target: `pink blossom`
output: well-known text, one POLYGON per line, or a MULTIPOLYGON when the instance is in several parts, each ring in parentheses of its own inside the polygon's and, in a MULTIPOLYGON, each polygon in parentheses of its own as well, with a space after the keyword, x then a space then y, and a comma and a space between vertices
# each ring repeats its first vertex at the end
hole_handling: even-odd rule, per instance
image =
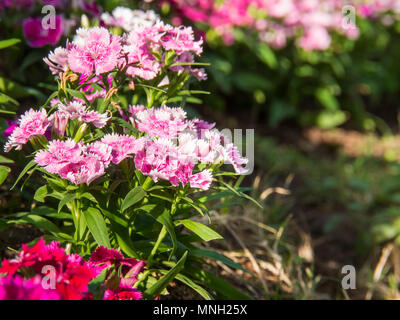
POLYGON ((212 175, 211 170, 207 169, 195 174, 193 174, 190 178, 190 186, 193 188, 199 188, 203 190, 208 190, 212 182, 212 175))
POLYGON ((74 163, 75 164, 80 162, 83 149, 83 145, 77 143, 71 139, 64 141, 56 140, 50 141, 47 150, 41 150, 36 154, 35 158, 35 162, 46 169, 49 172, 54 174, 58 173, 61 168, 70 163, 74 163))
POLYGON ((94 142, 94 143, 87 145, 86 150, 87 154, 93 154, 97 156, 99 160, 103 162, 106 168, 109 165, 112 159, 112 148, 108 145, 99 141, 94 142))
POLYGON ((228 162, 229 163, 231 163, 235 170, 238 174, 244 174, 248 171, 241 166, 244 165, 248 163, 248 159, 241 156, 237 148, 233 143, 229 143, 224 149, 224 160, 228 162))
POLYGON ((129 106, 128 112, 133 115, 134 115, 139 112, 142 111, 146 110, 146 107, 143 105, 133 105, 129 106))
POLYGON ((86 74, 90 74, 93 72, 97 75, 111 71, 120 64, 121 47, 120 38, 119 36, 110 34, 107 29, 100 27, 91 27, 93 28, 85 29, 81 28, 77 30, 77 36, 73 42, 73 46, 68 55, 68 62, 71 70, 75 72, 86 74))
POLYGON ((46 131, 50 124, 46 111, 43 109, 39 111, 35 111, 34 109, 30 109, 23 114, 18 121, 18 126, 13 131, 4 147, 5 152, 7 152, 14 148, 18 150, 22 149, 22 146, 28 142, 32 138, 36 136, 43 135, 47 132, 46 131))
POLYGON ((105 165, 97 156, 90 154, 85 154, 81 156, 81 157, 79 162, 72 162, 67 164, 58 170, 58 174, 64 179, 66 179, 76 185, 84 183, 88 185, 96 179, 102 176, 105 172, 105 165))
POLYGON ((116 164, 120 163, 123 160, 131 155, 136 153, 139 149, 143 148, 143 143, 144 143, 143 139, 137 139, 133 136, 113 134, 106 134, 101 140, 101 142, 111 147, 112 149, 111 156, 112 154, 112 162, 116 164))
POLYGON ((145 109, 146 110, 135 113, 135 119, 137 122, 137 127, 140 131, 145 132, 151 137, 170 138, 174 137, 180 132, 181 132, 187 127, 187 123, 185 120, 186 116, 186 112, 181 108, 171 108, 164 106, 160 108, 145 109))
POLYGON ((329 47, 331 42, 331 38, 328 32, 325 28, 321 27, 315 27, 307 29, 303 37, 299 39, 299 46, 306 50, 325 50, 329 47))
POLYGON ((43 60, 49 67, 52 74, 57 74, 61 72, 65 72, 67 70, 68 62, 68 50, 64 48, 60 47, 57 47, 54 51, 54 52, 50 51, 48 57, 43 59, 43 60))
POLYGON ((126 71, 127 74, 136 77, 136 76, 142 78, 146 80, 150 80, 156 77, 156 75, 161 71, 161 66, 154 56, 151 52, 151 47, 146 37, 149 37, 155 33, 146 33, 151 30, 146 29, 141 32, 134 31, 130 32, 127 38, 127 44, 124 48, 124 50, 127 54, 128 63, 129 65, 126 71))
POLYGON ((66 179, 74 184, 80 184, 84 183, 88 185, 96 179, 103 175, 111 159, 111 149, 99 142, 91 145, 85 146, 81 143, 77 143, 71 139, 64 141, 54 140, 50 142, 47 150, 42 150, 37 153, 35 157, 35 162, 46 169, 50 173, 59 174, 61 178, 66 179))
POLYGON ((168 180, 172 185, 177 186, 181 183, 183 185, 187 184, 188 182, 195 164, 195 159, 191 156, 181 154, 178 149, 171 140, 165 139, 159 139, 155 141, 147 140, 144 149, 138 151, 135 157, 135 164, 136 168, 146 175, 150 176, 156 183, 159 179, 168 180))
POLYGON ((56 106, 59 108, 57 112, 71 120, 77 120, 89 123, 93 123, 94 127, 100 128, 104 127, 110 118, 106 113, 101 114, 95 111, 90 111, 80 102, 75 100, 65 105, 60 103, 56 106))
POLYGON ((203 40, 201 39, 195 42, 193 31, 191 27, 180 26, 178 27, 162 26, 161 28, 165 35, 161 38, 160 42, 164 49, 168 51, 173 50, 180 55, 186 52, 192 52, 199 56, 202 52, 202 46, 203 40))
POLYGON ((48 29, 44 29, 42 25, 42 17, 32 18, 33 17, 28 18, 23 21, 23 29, 24 35, 27 40, 29 46, 34 47, 41 47, 48 44, 56 45, 60 38, 63 32, 62 26, 63 22, 63 16, 57 15, 55 19, 55 28, 48 27, 48 29))

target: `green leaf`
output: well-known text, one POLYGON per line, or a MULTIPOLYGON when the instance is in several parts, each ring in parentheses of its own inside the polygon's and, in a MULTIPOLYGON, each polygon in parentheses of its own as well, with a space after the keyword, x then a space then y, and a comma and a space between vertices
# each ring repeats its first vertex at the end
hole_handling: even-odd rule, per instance
MULTIPOLYGON (((2 104, 9 103, 9 102, 17 106, 19 105, 18 101, 17 101, 14 99, 0 92, 0 103, 2 104)), ((6 110, 2 110, 3 113, 5 113, 8 111, 6 110)), ((10 111, 13 113, 16 113, 12 111, 10 111)))
POLYGON ((176 276, 183 268, 187 257, 187 250, 183 255, 181 259, 177 262, 175 266, 171 269, 160 279, 153 285, 149 288, 145 290, 143 294, 146 299, 150 299, 151 300, 158 296, 168 285, 176 276))
POLYGON ((100 245, 110 248, 110 242, 107 227, 103 217, 99 210, 95 208, 89 208, 82 213, 84 213, 87 225, 96 242, 100 245))
POLYGON ((60 212, 64 206, 70 203, 76 198, 76 194, 70 193, 65 193, 62 198, 58 205, 58 212, 60 212))
MULTIPOLYGON (((188 277, 180 273, 174 277, 181 282, 185 284, 190 287, 198 293, 206 300, 214 300, 214 298, 209 292, 193 281, 188 277)), ((162 270, 158 270, 162 273, 164 274, 168 271, 162 270)))
POLYGON ((136 187, 129 192, 128 193, 124 199, 122 204, 121 207, 121 211, 124 211, 136 203, 143 199, 146 195, 146 191, 144 191, 142 187, 138 186, 139 187, 136 187))
POLYGON ((156 220, 160 223, 165 226, 173 244, 173 248, 170 254, 170 259, 175 253, 178 245, 177 244, 177 240, 175 232, 175 228, 172 219, 171 215, 170 210, 166 209, 160 216, 158 216, 156 220))
POLYGON ((16 38, 11 38, 13 39, 9 39, 0 41, 0 49, 3 49, 14 45, 20 42, 21 42, 21 40, 16 38))
POLYGON ((9 223, 8 225, 7 223, 4 219, 0 219, 0 231, 7 229, 9 227, 9 223))
POLYGON ((35 163, 34 160, 31 160, 25 167, 20 174, 14 184, 11 188, 11 190, 15 187, 20 180, 30 169, 36 165, 36 161, 35 163))
POLYGON ((89 101, 87 99, 85 94, 80 91, 79 91, 72 89, 66 88, 66 91, 72 96, 79 99, 83 100, 89 105, 90 105, 89 101))
POLYGON ((195 256, 209 258, 213 260, 220 261, 227 265, 228 266, 234 269, 238 269, 248 273, 250 273, 249 271, 244 268, 239 264, 235 262, 221 254, 215 251, 197 248, 190 250, 190 253, 195 256))
POLYGON ((0 163, 5 163, 10 164, 14 163, 14 161, 5 157, 0 155, 0 163))
POLYGON ((3 183, 6 179, 11 171, 11 169, 9 167, 5 166, 0 166, 0 185, 3 184, 3 183))
POLYGON ((216 291, 218 296, 215 298, 225 300, 253 300, 250 296, 240 291, 226 281, 211 273, 201 269, 193 267, 188 268, 188 272, 193 278, 198 280, 205 284, 209 288, 216 291))
POLYGON ((260 42, 256 47, 256 53, 260 60, 272 69, 276 69, 277 65, 278 65, 278 61, 273 50, 264 43, 260 42))
POLYGON ((88 287, 89 291, 93 294, 94 299, 98 300, 102 300, 103 293, 102 290, 101 285, 103 284, 106 279, 107 274, 108 272, 108 268, 106 268, 100 273, 101 274, 89 282, 88 287))
POLYGON ((133 243, 129 235, 128 229, 124 228, 120 225, 116 223, 111 223, 111 228, 114 233, 115 236, 119 246, 124 253, 130 257, 138 258, 138 254, 135 252, 133 243))
POLYGON ((44 202, 45 198, 48 194, 49 193, 47 184, 37 189, 34 195, 34 200, 38 201, 39 202, 44 202))
POLYGON ((32 214, 31 214, 21 217, 17 220, 13 220, 9 221, 12 223, 23 224, 30 224, 42 230, 45 230, 54 234, 57 234, 61 232, 59 228, 53 223, 47 219, 41 216, 32 214))
POLYGON ((208 241, 218 239, 223 239, 223 237, 212 229, 208 227, 201 223, 193 221, 188 219, 183 219, 185 220, 178 220, 174 223, 177 225, 183 224, 184 226, 193 232, 205 241, 208 241))

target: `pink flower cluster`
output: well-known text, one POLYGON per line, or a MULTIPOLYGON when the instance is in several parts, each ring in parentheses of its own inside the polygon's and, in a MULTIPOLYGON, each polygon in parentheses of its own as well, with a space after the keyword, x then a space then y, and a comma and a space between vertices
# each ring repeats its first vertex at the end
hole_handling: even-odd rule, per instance
POLYGON ((60 175, 61 178, 66 179, 76 185, 84 183, 88 185, 93 181, 101 176, 105 173, 105 169, 108 165, 111 154, 111 148, 107 148, 107 146, 85 145, 69 139, 65 141, 55 140, 50 141, 47 149, 37 152, 35 158, 35 162, 46 169, 50 173, 60 175), (96 154, 100 152, 100 156, 96 154))
MULTIPOLYGON (((72 42, 67 44, 66 48, 57 48, 44 60, 54 75, 68 69, 86 76, 93 74, 99 75, 116 70, 125 70, 127 75, 147 80, 154 79, 165 65, 166 52, 174 52, 175 56, 172 62, 194 62, 194 55, 200 55, 202 51, 202 40, 195 41, 192 29, 188 27, 173 27, 159 21, 153 25, 145 25, 135 28, 121 37, 112 34, 104 27, 80 28, 72 42)), ((171 70, 176 71, 186 70, 201 80, 206 78, 204 70, 185 65, 172 67, 171 70)))
POLYGON ((105 171, 111 162, 117 164, 126 158, 129 157, 143 148, 144 143, 144 139, 137 139, 133 136, 112 134, 107 134, 100 141, 96 141, 90 144, 85 144, 82 142, 76 143, 72 138, 64 141, 58 140, 54 140, 50 141, 47 148, 37 152, 34 161, 50 173, 57 174, 62 178, 66 179, 76 185, 84 183, 88 185, 96 179, 104 175, 105 171))
POLYGON ((241 157, 236 147, 231 143, 217 130, 213 128, 214 124, 210 124, 199 120, 187 120, 185 111, 180 108, 170 108, 165 106, 160 108, 142 109, 138 106, 130 109, 132 113, 131 118, 139 130, 148 134, 144 139, 144 147, 135 154, 135 167, 144 174, 150 176, 155 182, 159 179, 167 180, 174 186, 190 184, 191 187, 206 190, 210 187, 212 180, 212 173, 210 169, 205 169, 194 174, 195 167, 197 163, 212 164, 222 162, 231 163, 238 174, 243 174, 246 170, 241 166, 247 163, 247 159, 241 157))
POLYGON ((345 35, 351 39, 356 39, 359 35, 358 27, 343 28, 343 23, 344 16, 341 9, 346 5, 354 6, 358 15, 362 17, 372 17, 385 12, 393 12, 397 14, 400 12, 400 0, 363 0, 355 2, 351 2, 344 0, 260 0, 225 0, 221 1, 203 0, 169 0, 175 7, 179 14, 196 22, 207 23, 219 33, 228 44, 234 43, 233 30, 237 26, 248 27, 258 32, 260 39, 275 48, 281 48, 285 46, 288 39, 297 38, 297 45, 306 50, 325 50, 331 45, 331 32, 337 32, 345 35), (300 38, 296 37, 300 32, 300 38))
MULTIPOLYGON (((88 144, 77 142, 70 138, 63 140, 51 140, 45 149, 40 149, 33 160, 51 174, 56 174, 76 185, 84 183, 88 185, 96 179, 104 175, 106 170, 111 163, 118 164, 125 159, 134 156, 134 161, 136 168, 156 181, 160 179, 167 180, 174 186, 190 184, 192 188, 208 189, 212 181, 212 173, 209 168, 196 173, 195 167, 199 163, 211 165, 223 162, 232 164, 237 173, 242 174, 247 171, 242 167, 247 163, 247 159, 242 157, 236 147, 222 134, 218 130, 213 129, 214 125, 197 119, 188 120, 186 113, 182 108, 172 108, 165 106, 158 108, 147 109, 143 106, 138 105, 129 107, 130 114, 129 119, 143 135, 140 139, 130 135, 106 134, 101 139, 88 144)), ((62 137, 65 131, 69 120, 78 120, 92 123, 99 128, 103 127, 109 118, 105 114, 89 111, 79 102, 75 101, 66 105, 59 103, 57 110, 48 118, 45 111, 39 112, 31 110, 24 115, 10 137, 5 147, 6 152, 15 146, 19 150, 30 138, 43 134, 51 124, 55 133, 62 137)))
POLYGON ((22 245, 22 249, 14 260, 4 259, 0 271, 0 300, 73 300, 92 299, 92 294, 88 289, 89 282, 98 276, 103 270, 107 269, 106 281, 102 284, 101 288, 104 292, 103 299, 108 300, 141 300, 143 294, 133 287, 137 279, 137 275, 145 268, 145 262, 130 258, 124 258, 119 251, 100 246, 92 253, 89 262, 85 261, 78 254, 66 254, 64 249, 60 247, 58 242, 52 242, 47 246, 42 238, 30 249, 26 244, 22 245), (112 288, 108 286, 107 281, 113 270, 121 270, 121 277, 115 280, 112 288), (43 282, 54 275, 55 287, 44 287, 43 282), (32 276, 29 279, 22 277, 19 273, 32 276), (55 271, 51 275, 50 267, 55 271))
POLYGON ((104 127, 110 118, 106 113, 101 114, 95 111, 89 110, 81 103, 77 101, 73 101, 65 105, 61 103, 56 103, 58 110, 48 117, 45 109, 38 111, 31 109, 26 112, 19 119, 16 126, 12 126, 12 132, 9 136, 4 148, 5 152, 8 152, 12 149, 21 150, 23 145, 32 139, 38 136, 48 136, 51 127, 58 136, 63 136, 69 120, 75 120, 77 119, 82 122, 91 123, 98 128, 104 127))

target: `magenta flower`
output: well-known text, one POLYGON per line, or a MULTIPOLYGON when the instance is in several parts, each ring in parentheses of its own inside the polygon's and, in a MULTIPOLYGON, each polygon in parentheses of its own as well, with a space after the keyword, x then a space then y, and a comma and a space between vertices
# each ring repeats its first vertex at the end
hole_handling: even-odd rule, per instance
POLYGON ((9 126, 8 128, 4 130, 3 134, 6 138, 10 136, 13 132, 16 127, 18 127, 18 124, 14 121, 6 120, 6 121, 9 126))
POLYGON ((0 298, 3 296, 1 291, 6 289, 6 300, 12 298, 7 295, 12 294, 18 299, 39 299, 39 297, 46 299, 55 299, 59 298, 67 300, 77 300, 89 298, 88 289, 88 283, 102 271, 99 268, 85 261, 79 255, 67 255, 64 249, 59 247, 59 242, 52 242, 47 246, 42 238, 34 246, 30 248, 25 244, 22 245, 22 249, 13 260, 4 259, 1 267, 0 272, 8 275, 5 282, 0 277, 0 298), (44 265, 54 266, 56 273, 56 286, 55 290, 46 290, 47 296, 34 285, 40 283, 41 288, 41 280, 43 275, 42 270, 44 265), (26 274, 36 274, 31 283, 19 278, 15 273, 20 270, 24 270, 26 274))
POLYGON ((23 32, 29 46, 34 47, 41 47, 47 45, 47 44, 56 45, 60 38, 63 32, 62 23, 63 25, 63 19, 61 15, 57 15, 55 19, 55 28, 44 29, 42 25, 42 17, 32 18, 33 17, 28 18, 23 21, 23 32))
POLYGON ((30 109, 23 114, 18 121, 18 125, 13 131, 4 147, 5 152, 9 152, 13 147, 17 150, 22 149, 22 146, 28 142, 32 138, 36 136, 43 135, 47 132, 46 131, 50 124, 46 111, 43 109, 40 111, 35 111, 34 109, 30 109))
POLYGON ((0 300, 60 300, 60 296, 56 290, 52 290, 44 289, 42 285, 40 276, 36 276, 28 280, 21 277, 22 276, 17 275, 13 277, 9 275, 5 277, 0 277, 0 300))
POLYGON ((104 300, 141 300, 142 296, 141 292, 136 289, 129 286, 124 286, 120 285, 116 290, 107 289, 104 294, 104 300))
POLYGON ((82 73, 88 75, 94 72, 97 75, 111 71, 120 64, 121 47, 120 38, 119 36, 110 34, 108 30, 102 27, 93 27, 88 29, 81 28, 77 30, 77 35, 73 42, 73 45, 68 55, 68 62, 71 70, 75 72, 82 73))

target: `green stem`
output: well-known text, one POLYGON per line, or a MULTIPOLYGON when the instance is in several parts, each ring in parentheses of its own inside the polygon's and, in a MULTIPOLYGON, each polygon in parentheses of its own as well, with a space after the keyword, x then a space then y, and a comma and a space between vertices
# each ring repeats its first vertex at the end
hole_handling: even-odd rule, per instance
POLYGON ((165 226, 163 226, 160 232, 157 240, 147 260, 147 266, 150 266, 152 262, 153 258, 157 251, 161 243, 165 237, 167 233, 167 230, 165 226))
POLYGON ((148 270, 144 272, 141 278, 142 279, 140 279, 134 284, 133 288, 137 288, 139 285, 140 284, 144 281, 145 281, 148 276, 150 273, 150 271, 148 270))
POLYGON ((154 184, 154 182, 152 178, 148 176, 144 182, 142 186, 142 188, 146 191, 150 189, 150 186, 151 188, 154 184))

